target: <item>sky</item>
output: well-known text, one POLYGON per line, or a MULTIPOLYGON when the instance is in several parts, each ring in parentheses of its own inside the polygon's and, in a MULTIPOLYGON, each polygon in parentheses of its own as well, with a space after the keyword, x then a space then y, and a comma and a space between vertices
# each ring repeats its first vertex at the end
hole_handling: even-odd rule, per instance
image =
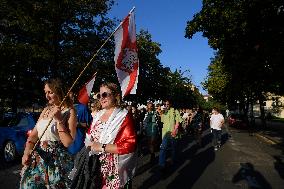
POLYGON ((185 71, 183 76, 191 76, 193 84, 197 86, 202 94, 208 94, 202 88, 201 82, 203 82, 207 75, 207 69, 211 59, 214 55, 213 49, 209 47, 207 38, 202 37, 202 33, 195 34, 192 39, 185 38, 185 33, 186 23, 192 19, 194 15, 200 11, 202 7, 202 0, 116 0, 114 5, 109 13, 109 18, 116 18, 122 20, 134 6, 135 10, 136 33, 139 33, 140 29, 147 30, 151 35, 153 41, 161 44, 162 53, 158 57, 164 67, 170 67, 172 71, 179 70, 185 71), (190 70, 190 73, 189 73, 185 70, 190 70))

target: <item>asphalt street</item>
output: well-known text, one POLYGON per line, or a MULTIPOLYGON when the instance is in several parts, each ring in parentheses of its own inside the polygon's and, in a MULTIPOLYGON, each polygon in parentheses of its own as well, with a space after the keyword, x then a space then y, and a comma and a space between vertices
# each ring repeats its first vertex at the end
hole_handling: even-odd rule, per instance
POLYGON ((197 189, 203 189, 207 188, 211 189, 236 188, 271 188, 279 189, 284 187, 284 155, 281 147, 276 145, 272 145, 264 140, 251 135, 246 131, 241 131, 233 129, 224 129, 222 137, 223 141, 223 146, 216 152, 211 144, 211 132, 208 130, 203 133, 204 146, 199 149, 192 139, 188 138, 180 142, 179 147, 180 147, 179 160, 175 166, 169 167, 167 171, 159 172, 158 166, 149 164, 149 157, 144 157, 145 160, 139 161, 141 164, 138 169, 138 173, 133 182, 133 188, 145 189, 150 188, 156 189, 171 188, 175 189, 179 188, 184 189, 190 188, 197 189))
MULTIPOLYGON (((138 189, 146 189, 150 188, 157 189, 166 189, 170 188, 177 189, 185 189, 189 188, 198 189, 208 189, 262 188, 268 188, 279 189, 284 187, 284 148, 278 145, 273 145, 258 137, 252 136, 246 131, 242 131, 231 129, 224 129, 222 134, 223 144, 219 150, 215 151, 211 144, 211 134, 209 130, 204 131, 203 136, 203 146, 199 148, 191 137, 186 137, 178 143, 178 162, 174 165, 169 165, 165 171, 160 171, 157 165, 158 157, 155 162, 151 164, 149 155, 139 156, 136 174, 133 180, 133 188, 138 189)), ((0 189, 14 189, 19 187, 18 183, 20 179, 19 173, 21 168, 20 161, 9 164, 7 164, 0 160, 0 189)), ((158 156, 158 152, 155 154, 158 156)))

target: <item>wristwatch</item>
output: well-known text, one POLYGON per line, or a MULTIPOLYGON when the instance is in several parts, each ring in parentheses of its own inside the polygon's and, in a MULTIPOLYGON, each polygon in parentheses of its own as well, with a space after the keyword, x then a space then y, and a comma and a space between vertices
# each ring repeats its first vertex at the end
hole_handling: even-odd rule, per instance
POLYGON ((105 149, 107 144, 103 144, 102 147, 102 152, 105 153, 106 152, 105 149))

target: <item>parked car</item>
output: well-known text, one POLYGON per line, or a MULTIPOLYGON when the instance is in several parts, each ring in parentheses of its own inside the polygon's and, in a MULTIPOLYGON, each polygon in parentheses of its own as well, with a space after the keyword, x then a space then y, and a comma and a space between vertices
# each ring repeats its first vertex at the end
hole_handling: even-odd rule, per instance
POLYGON ((27 141, 28 134, 34 127, 39 116, 39 113, 19 113, 12 116, 5 116, 1 119, 0 124, 0 144, 1 156, 3 155, 4 159, 6 162, 10 162, 14 160, 19 156, 23 155, 26 139, 27 141))
POLYGON ((234 127, 238 128, 243 129, 247 128, 248 126, 245 115, 241 114, 231 114, 230 116, 229 114, 228 121, 228 125, 234 127))

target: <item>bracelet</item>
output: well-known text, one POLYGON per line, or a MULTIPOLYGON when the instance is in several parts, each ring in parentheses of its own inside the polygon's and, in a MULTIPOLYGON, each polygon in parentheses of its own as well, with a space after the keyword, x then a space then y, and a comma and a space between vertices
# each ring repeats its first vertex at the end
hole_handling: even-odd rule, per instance
POLYGON ((67 131, 65 130, 58 130, 58 133, 62 132, 67 133, 67 131))
POLYGON ((103 144, 102 147, 102 152, 105 153, 106 151, 106 145, 108 144, 103 144))
POLYGON ((30 140, 28 140, 27 143, 31 144, 35 144, 36 143, 30 140))

